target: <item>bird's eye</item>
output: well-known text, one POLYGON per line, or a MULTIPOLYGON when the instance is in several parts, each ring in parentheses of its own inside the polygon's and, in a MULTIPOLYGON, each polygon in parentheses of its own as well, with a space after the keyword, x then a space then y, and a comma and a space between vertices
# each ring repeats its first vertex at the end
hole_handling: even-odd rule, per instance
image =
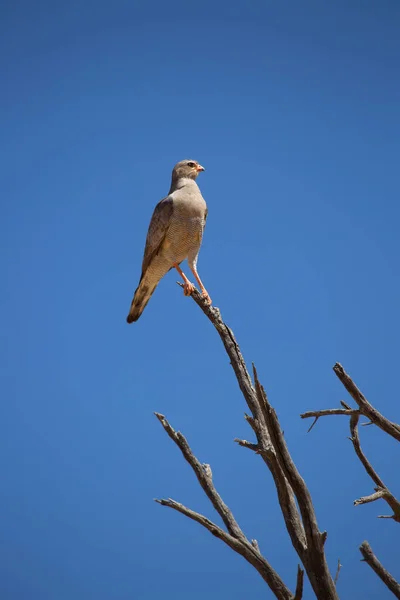
POLYGON ((195 163, 193 162, 188 162, 187 165, 188 166, 192 168, 195 167, 195 163))

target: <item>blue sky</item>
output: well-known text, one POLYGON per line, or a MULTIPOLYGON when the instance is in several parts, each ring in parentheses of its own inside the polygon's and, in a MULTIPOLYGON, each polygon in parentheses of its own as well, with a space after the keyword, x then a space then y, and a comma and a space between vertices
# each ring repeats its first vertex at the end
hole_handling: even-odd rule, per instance
MULTIPOLYGON (((261 379, 279 415, 291 452, 312 492, 321 529, 328 530, 327 555, 333 571, 339 556, 343 565, 338 586, 341 598, 392 598, 359 556, 358 545, 367 538, 384 565, 400 579, 396 523, 375 519, 387 509, 378 503, 354 509, 353 499, 372 492, 372 484, 357 461, 348 439, 348 422, 342 417, 321 422, 310 434, 298 415, 306 410, 337 406, 347 395, 330 368, 340 360, 375 406, 393 420, 400 420, 397 394, 400 327, 399 236, 400 79, 399 3, 394 0, 317 2, 184 3, 140 5, 129 2, 16 2, 0 8, 2 90, 0 120, 2 143, 1 207, 2 337, 0 353, 1 407, 0 590, 6 600, 133 599, 175 599, 269 597, 263 581, 249 565, 196 524, 152 501, 156 497, 170 497, 217 519, 187 465, 152 413, 159 410, 187 437, 199 459, 212 465, 216 486, 249 537, 257 538, 265 555, 293 590, 297 560, 284 528, 270 476, 257 457, 232 443, 235 437, 252 438, 243 416, 245 406, 215 331, 191 300, 184 298, 171 271, 160 284, 138 323, 128 326, 124 320, 139 277, 145 236, 154 204, 168 192, 171 170, 176 161, 190 156, 206 166, 198 181, 210 209, 199 263, 200 277, 237 337, 247 361, 256 363, 261 379)), ((397 445, 372 427, 361 430, 363 447, 392 492, 400 494, 397 445)))

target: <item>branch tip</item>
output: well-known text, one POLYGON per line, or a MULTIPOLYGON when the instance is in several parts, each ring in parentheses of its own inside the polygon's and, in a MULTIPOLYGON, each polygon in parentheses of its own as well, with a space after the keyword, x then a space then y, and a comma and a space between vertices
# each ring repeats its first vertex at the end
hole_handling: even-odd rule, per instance
POLYGON ((336 585, 338 580, 340 571, 343 565, 340 562, 340 557, 338 560, 337 568, 334 580, 335 585, 336 585))
POLYGON ((316 416, 313 422, 309 428, 308 427, 307 433, 309 433, 313 428, 317 422, 319 418, 319 416, 316 416))
POLYGON ((367 541, 365 541, 360 545, 359 549, 363 557, 362 561, 366 562, 388 588, 396 597, 400 599, 400 585, 394 578, 383 566, 373 552, 371 547, 367 541))
POLYGON ((301 567, 302 566, 298 565, 297 574, 296 586, 295 595, 293 599, 294 600, 302 600, 303 596, 304 571, 301 567))

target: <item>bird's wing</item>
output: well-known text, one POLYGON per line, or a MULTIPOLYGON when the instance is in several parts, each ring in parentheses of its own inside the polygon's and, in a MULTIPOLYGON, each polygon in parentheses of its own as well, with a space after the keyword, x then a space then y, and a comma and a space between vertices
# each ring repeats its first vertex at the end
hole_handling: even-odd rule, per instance
POLYGON ((200 242, 201 242, 203 237, 204 231, 206 224, 208 213, 208 209, 206 206, 205 211, 205 213, 204 213, 202 229, 201 233, 200 242))
POLYGON ((171 218, 173 211, 173 200, 171 196, 167 196, 156 205, 150 223, 147 235, 143 260, 142 267, 142 278, 153 259, 159 252, 169 227, 171 218))

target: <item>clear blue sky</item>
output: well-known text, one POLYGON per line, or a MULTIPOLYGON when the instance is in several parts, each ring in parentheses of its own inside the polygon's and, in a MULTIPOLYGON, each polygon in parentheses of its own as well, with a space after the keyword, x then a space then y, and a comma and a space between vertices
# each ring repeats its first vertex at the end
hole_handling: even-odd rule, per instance
MULTIPOLYGON (((372 402, 391 419, 400 421, 398 396, 399 308, 400 5, 397 0, 368 1, 211 3, 55 2, 14 1, 1 7, 1 270, 2 276, 1 405, 0 592, 6 600, 130 600, 270 597, 261 578, 244 561, 192 521, 154 503, 152 498, 169 496, 216 518, 186 463, 152 414, 158 410, 186 435, 199 459, 212 465, 216 485, 249 537, 258 538, 262 551, 293 589, 297 560, 284 528, 270 476, 256 456, 232 443, 235 437, 252 438, 243 416, 245 405, 214 330, 191 300, 184 298, 172 271, 164 278, 137 325, 124 322, 139 276, 146 230, 155 203, 168 192, 173 163, 190 156, 207 167, 198 181, 210 209, 198 270, 214 301, 237 336, 247 361, 254 361, 279 416, 294 457, 313 494, 321 529, 328 529, 327 554, 333 571, 339 556, 343 564, 338 587, 342 599, 392 598, 369 568, 361 563, 357 545, 367 538, 381 560, 400 579, 397 525, 375 518, 387 510, 383 503, 354 508, 352 500, 373 490, 347 439, 348 424, 344 417, 323 421, 308 436, 299 412, 338 405, 347 395, 330 368, 340 360, 372 402)), ((392 492, 399 494, 399 445, 369 427, 361 431, 364 448, 392 492)))

